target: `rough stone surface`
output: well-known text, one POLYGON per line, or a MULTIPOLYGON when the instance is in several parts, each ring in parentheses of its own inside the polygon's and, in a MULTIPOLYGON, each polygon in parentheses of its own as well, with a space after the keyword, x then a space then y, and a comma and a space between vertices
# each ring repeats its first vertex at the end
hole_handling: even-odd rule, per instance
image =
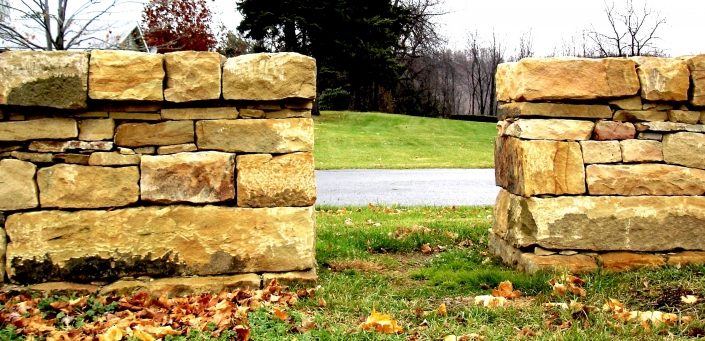
POLYGON ((201 149, 219 150, 229 152, 274 153, 286 153, 312 150, 314 138, 313 121, 307 118, 295 118, 291 119, 265 120, 220 120, 196 121, 197 146, 201 149))
POLYGON ((666 111, 674 109, 674 106, 670 104, 661 102, 644 102, 641 110, 646 111, 666 111))
POLYGON ((133 148, 134 153, 142 155, 151 155, 156 153, 156 148, 153 146, 150 146, 146 147, 133 148))
POLYGON ((705 252, 699 251, 686 251, 684 252, 680 252, 675 254, 671 254, 667 256, 667 264, 675 266, 700 265, 705 264, 705 252))
MULTIPOLYGON (((168 121, 154 124, 144 123, 126 123, 118 126, 115 137, 115 143, 120 146, 132 147, 151 146, 173 145, 177 144, 194 143, 194 126, 192 121, 168 121)), ((232 138, 234 136, 222 136, 221 139, 232 138)))
POLYGON ((701 133, 705 132, 705 125, 699 125, 701 124, 694 125, 682 123, 672 122, 643 122, 635 124, 637 131, 644 131, 667 132, 675 132, 679 131, 696 132, 701 133))
POLYGON ((690 83, 690 79, 688 67, 686 62, 682 60, 671 58, 649 57, 632 57, 638 64, 637 71, 641 85, 641 97, 646 100, 653 101, 684 101, 688 100, 688 91, 690 83))
POLYGON ((108 151, 112 149, 114 145, 112 141, 82 141, 78 140, 64 141, 52 141, 36 140, 29 143, 28 150, 35 152, 52 153, 62 153, 71 150, 83 150, 108 151))
POLYGON ((303 118, 311 118, 311 110, 301 110, 285 109, 281 109, 283 110, 271 111, 265 112, 265 118, 270 119, 275 119, 296 118, 300 117, 303 118))
POLYGON ((638 139, 646 140, 661 141, 663 140, 663 134, 659 133, 649 132, 640 132, 638 135, 638 139))
POLYGON ((241 207, 274 207, 278 206, 285 207, 312 206, 316 202, 316 187, 313 154, 309 153, 294 153, 277 156, 267 154, 237 155, 237 205, 241 207))
POLYGON ((4 159, 0 161, 0 211, 9 211, 23 209, 33 208, 38 206, 38 196, 37 187, 34 179, 36 171, 36 166, 29 162, 11 159, 4 159))
POLYGON ((249 54, 227 59, 223 69, 223 97, 227 100, 277 100, 289 98, 300 98, 313 99, 316 95, 316 64, 313 58, 295 53, 279 53, 273 54, 262 53, 258 54, 249 54))
POLYGON ((161 109, 161 118, 165 120, 189 120, 212 119, 235 119, 239 117, 237 108, 233 107, 210 107, 206 108, 177 108, 161 109))
POLYGON ((705 169, 705 158, 701 157, 705 154, 705 134, 685 132, 679 132, 677 133, 665 135, 663 141, 663 151, 664 159, 667 163, 702 169, 705 169))
POLYGON ((151 280, 120 280, 103 287, 100 291, 100 295, 122 295, 131 294, 140 291, 145 291, 151 294, 160 296, 165 295, 169 297, 205 293, 219 293, 225 291, 234 291, 238 289, 259 289, 262 281, 261 276, 254 274, 239 274, 241 275, 219 276, 193 277, 183 278, 176 277, 151 280))
POLYGON ((526 139, 568 140, 589 140, 592 134, 595 123, 588 121, 572 120, 550 119, 520 119, 511 124, 505 131, 505 135, 526 139))
POLYGON ((38 139, 63 139, 76 138, 78 134, 77 122, 73 119, 65 118, 44 118, 35 120, 23 121, 12 121, 0 122, 0 141, 24 141, 38 139))
POLYGON ((691 124, 697 124, 700 120, 701 112, 697 111, 672 110, 671 110, 668 113, 668 117, 669 121, 676 122, 691 124))
POLYGON ((68 153, 57 153, 59 154, 54 154, 52 158, 52 162, 57 163, 63 163, 83 165, 88 165, 90 156, 86 154, 68 153))
POLYGON ((89 89, 88 94, 91 99, 116 100, 160 101, 164 100, 162 91, 163 81, 165 75, 163 65, 163 55, 128 51, 106 50, 92 50, 90 57, 89 80, 89 89))
POLYGON ((41 281, 72 281, 85 283, 92 281, 109 281, 128 276, 149 276, 154 277, 245 273, 250 272, 283 272, 312 269, 315 265, 314 251, 315 243, 314 208, 281 208, 249 209, 213 206, 198 207, 186 206, 157 206, 120 209, 108 211, 97 210, 63 211, 48 211, 14 214, 6 221, 6 231, 11 241, 7 249, 8 277, 14 283, 35 283, 41 281))
POLYGON ((263 286, 266 287, 274 280, 281 285, 289 286, 294 285, 304 285, 310 287, 315 286, 318 280, 318 277, 315 268, 307 271, 302 271, 279 273, 264 273, 262 276, 263 282, 263 286))
POLYGON ((625 252, 608 252, 610 253, 601 254, 597 257, 601 268, 604 270, 617 272, 633 270, 646 267, 651 268, 656 268, 664 266, 666 263, 664 257, 656 255, 625 252))
POLYGON ((197 147, 195 143, 189 143, 187 144, 174 145, 166 146, 160 146, 157 150, 157 154, 163 155, 179 153, 186 152, 190 152, 197 151, 197 147))
POLYGON ((612 100, 607 103, 619 109, 630 110, 642 110, 642 102, 640 96, 633 96, 624 98, 612 100))
POLYGON ((620 144, 618 141, 580 141, 584 164, 613 163, 621 162, 622 158, 620 144))
POLYGON ((94 166, 117 166, 136 165, 140 165, 140 155, 133 154, 131 155, 127 155, 121 154, 117 152, 94 152, 89 157, 88 164, 94 166))
POLYGON ((114 168, 60 164, 39 169, 37 175, 40 197, 40 204, 42 208, 56 207, 61 208, 94 208, 126 206, 135 202, 139 199, 139 171, 137 167, 128 167, 114 168))
POLYGON ((585 193, 585 176, 581 149, 579 143, 540 140, 536 141, 524 141, 509 137, 498 137, 496 141, 495 156, 495 171, 497 184, 515 194, 527 196, 546 194, 580 194, 585 193))
POLYGON ((68 109, 86 108, 88 73, 88 53, 80 52, 11 51, 0 54, 0 104, 24 106, 38 106, 68 109))
POLYGON ((79 294, 80 295, 88 295, 95 294, 99 291, 99 287, 95 285, 66 282, 49 282, 45 283, 36 284, 25 287, 25 290, 30 293, 41 293, 48 296, 55 295, 60 295, 67 296, 79 294))
POLYGON ((244 118, 264 118, 265 116, 265 112, 264 110, 256 109, 250 109, 244 108, 246 109, 240 109, 240 116, 244 118))
POLYGON ((620 141, 620 145, 623 162, 659 162, 663 161, 662 142, 651 140, 640 140, 632 139, 628 140, 620 141))
POLYGON ((114 120, 110 119, 88 119, 86 120, 81 120, 79 123, 79 134, 78 139, 86 141, 90 141, 109 140, 113 139, 114 132, 115 126, 114 120))
POLYGON ((498 109, 498 116, 500 120, 508 118, 532 116, 553 117, 576 118, 598 118, 612 119, 612 110, 606 105, 588 105, 548 103, 514 102, 500 105, 498 109))
POLYGON ((613 120, 618 121, 666 121, 668 118, 668 114, 666 111, 644 110, 617 110, 614 115, 613 120))
POLYGON ((53 162, 53 154, 49 153, 32 153, 17 151, 13 151, 9 154, 13 157, 20 160, 27 161, 35 163, 49 163, 53 162))
POLYGON ((596 123, 594 131, 594 138, 599 141, 610 140, 619 140, 632 139, 636 136, 636 131, 635 127, 632 123, 628 122, 607 121, 601 120, 596 123))
POLYGON ((637 195, 700 195, 705 194, 705 170, 695 169, 671 165, 657 164, 636 164, 632 165, 589 165, 586 169, 588 192, 592 195, 624 195, 628 196, 637 195))
POLYGON ((164 54, 164 59, 166 71, 166 86, 164 90, 164 97, 166 101, 173 102, 183 102, 201 100, 210 100, 219 99, 221 95, 221 67, 226 58, 217 52, 193 51, 180 51, 164 54))
POLYGON ((493 231, 512 245, 518 247, 538 246, 549 249, 560 249, 606 251, 657 251, 678 249, 693 250, 704 250, 705 236, 699 231, 705 222, 705 197, 685 196, 634 196, 630 197, 616 196, 567 196, 551 198, 526 198, 514 195, 502 190, 498 197, 493 231))
POLYGON ((691 81, 693 85, 690 103, 695 106, 705 106, 705 54, 685 58, 691 75, 691 81))
POLYGON ((194 203, 213 203, 235 199, 235 159, 233 154, 218 152, 199 152, 197 153, 179 153, 171 155, 150 156, 146 155, 141 157, 141 176, 140 187, 142 200, 163 203, 189 202, 194 203))
POLYGON ((498 66, 496 77, 497 97, 499 101, 531 101, 571 99, 578 100, 631 96, 637 94, 640 88, 639 78, 637 77, 635 62, 631 60, 611 58, 601 59, 573 58, 526 58, 516 63, 505 63, 498 66))
POLYGON ((151 113, 129 112, 111 112, 109 115, 110 118, 116 120, 126 120, 147 121, 160 121, 162 118, 159 113, 151 113))

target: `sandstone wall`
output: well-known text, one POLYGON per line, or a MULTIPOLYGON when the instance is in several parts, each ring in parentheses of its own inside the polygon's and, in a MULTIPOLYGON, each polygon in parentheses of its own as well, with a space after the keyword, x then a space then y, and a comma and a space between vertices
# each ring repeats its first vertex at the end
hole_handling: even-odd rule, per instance
POLYGON ((679 58, 638 57, 627 59, 579 59, 575 58, 529 59, 499 65, 496 78, 500 117, 495 147, 496 181, 502 188, 495 205, 495 221, 489 237, 490 248, 506 262, 529 272, 549 268, 564 268, 576 272, 592 271, 601 268, 608 270, 625 270, 637 267, 705 263, 705 80, 705 55, 679 58))
POLYGON ((125 290, 130 288, 218 290, 233 286, 259 287, 262 281, 275 278, 315 280, 315 233, 313 207, 316 199, 313 156, 312 100, 315 96, 315 60, 293 53, 250 55, 227 59, 214 52, 179 52, 162 55, 120 51, 85 52, 7 52, 0 54, 0 227, 0 279, 7 284, 31 284, 53 282, 107 285, 103 290, 125 290))

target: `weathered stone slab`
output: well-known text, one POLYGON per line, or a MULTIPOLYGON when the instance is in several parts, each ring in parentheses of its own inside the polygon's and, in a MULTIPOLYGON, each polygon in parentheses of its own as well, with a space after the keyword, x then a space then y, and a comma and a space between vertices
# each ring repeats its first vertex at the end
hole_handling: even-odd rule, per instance
POLYGON ((672 104, 660 102, 644 102, 641 110, 646 111, 667 111, 672 110, 675 108, 672 104))
POLYGON ((637 164, 633 165, 588 165, 586 171, 588 192, 592 195, 622 195, 626 196, 643 195, 700 195, 705 194, 705 170, 695 169, 671 165, 657 164, 637 164))
POLYGON ((631 96, 637 94, 640 88, 640 84, 637 75, 635 62, 631 60, 611 58, 601 59, 573 58, 527 58, 515 63, 505 63, 498 66, 496 77, 498 100, 507 102, 512 101, 532 101, 573 99, 580 100, 631 96))
POLYGON ((294 153, 277 156, 267 154, 237 155, 237 204, 241 207, 288 207, 311 206, 315 204, 316 198, 316 187, 313 154, 309 153, 294 153))
POLYGON ((705 252, 691 251, 681 252, 667 255, 667 264, 675 266, 700 265, 705 264, 705 252))
POLYGON ((619 99, 611 100, 607 103, 619 109, 630 110, 642 110, 642 102, 640 96, 632 96, 624 98, 619 99))
POLYGON ((109 117, 115 120, 124 120, 147 121, 158 121, 162 120, 161 114, 157 113, 133 112, 110 112, 109 117))
POLYGON ((302 151, 311 151, 313 147, 314 133, 312 119, 302 118, 295 118, 291 119, 265 120, 220 120, 196 121, 197 146, 201 149, 219 150, 229 152, 274 153, 286 153, 302 151))
MULTIPOLYGON (((115 143, 120 146, 134 147, 171 145, 189 143, 194 143, 194 126, 192 121, 168 121, 154 124, 144 123, 128 123, 122 124, 117 127, 115 138, 115 143)), ((225 136, 221 138, 232 138, 232 136, 225 136)))
POLYGON ((620 144, 618 141, 580 141, 580 145, 582 150, 583 160, 585 164, 608 163, 614 163, 621 162, 622 158, 620 144))
POLYGON ((12 241, 7 249, 8 276, 13 283, 34 283, 42 281, 64 281, 88 282, 98 280, 112 280, 127 276, 149 276, 154 277, 245 273, 250 272, 282 272, 312 269, 315 265, 314 251, 315 243, 314 208, 281 208, 249 209, 213 206, 198 207, 186 206, 156 206, 110 210, 82 210, 73 212, 48 211, 14 214, 7 218, 6 231, 12 241))
POLYGON ((27 161, 35 163, 49 163, 53 162, 53 154, 49 153, 32 153, 17 151, 13 151, 9 153, 12 157, 20 160, 27 161))
POLYGON ((166 108, 161 110, 161 118, 165 120, 190 120, 213 119, 235 119, 239 116, 237 108, 233 107, 209 107, 207 108, 166 108))
POLYGON ((504 189, 498 198, 498 207, 501 201, 504 209, 497 208, 493 231, 516 247, 538 246, 549 249, 561 249, 607 251, 660 251, 677 249, 696 250, 705 250, 705 237, 700 230, 705 222, 705 197, 697 196, 566 196, 551 198, 526 198, 507 193, 504 189))
POLYGON ((29 162, 11 159, 4 159, 0 161, 0 211, 9 211, 23 209, 33 208, 38 206, 38 197, 37 186, 34 180, 36 170, 36 166, 29 162))
POLYGON ((648 132, 640 132, 637 137, 638 139, 647 140, 662 141, 664 136, 662 133, 648 132))
POLYGON ((500 120, 508 118, 537 116, 546 117, 573 118, 594 118, 598 119, 602 118, 607 119, 612 119, 612 110, 606 105, 584 105, 576 104, 546 103, 514 102, 499 105, 498 112, 498 116, 500 120))
POLYGON ((608 252, 610 253, 601 254, 597 256, 600 266, 603 270, 615 272, 628 271, 643 268, 656 268, 664 266, 666 263, 664 257, 658 255, 634 253, 630 252, 608 252))
POLYGON ((618 140, 633 139, 636 135, 636 131, 635 127, 632 123, 628 122, 624 122, 610 121, 601 120, 596 123, 594 131, 594 135, 595 139, 599 141, 610 140, 618 140))
POLYGON ((78 135, 77 120, 66 118, 45 118, 26 121, 12 121, 0 122, 0 141, 24 141, 36 139, 63 139, 76 138, 78 135))
POLYGON ((285 109, 281 109, 283 110, 271 111, 265 112, 265 118, 270 119, 275 119, 296 118, 300 117, 303 118, 311 118, 311 110, 301 110, 285 109))
POLYGON ((689 68, 691 79, 693 85, 692 92, 690 99, 690 103, 695 106, 705 106, 705 54, 689 57, 685 59, 689 68))
POLYGON ((613 120, 618 121, 633 121, 666 121, 668 118, 668 114, 666 111, 644 110, 617 110, 614 115, 613 120))
POLYGON ((498 137, 496 141, 495 158, 495 171, 497 184, 515 194, 527 196, 546 194, 580 194, 585 193, 585 176, 581 148, 577 142, 566 142, 539 140, 535 141, 524 141, 509 137, 498 137))
POLYGON ((690 83, 690 77, 688 67, 686 62, 682 60, 672 58, 650 57, 632 57, 631 59, 637 62, 637 72, 641 85, 641 97, 646 100, 653 101, 684 101, 688 100, 688 91, 690 83))
POLYGON ((117 100, 161 101, 164 99, 162 90, 164 76, 163 55, 128 51, 106 50, 92 50, 90 57, 89 80, 90 87, 88 93, 90 99, 117 100))
POLYGON ((219 293, 225 291, 231 292, 240 289, 260 289, 262 280, 261 276, 254 274, 239 274, 241 275, 219 276, 193 277, 184 278, 182 277, 166 278, 151 280, 121 280, 103 287, 100 291, 100 295, 127 295, 141 291, 145 291, 151 294, 160 296, 165 295, 169 297, 175 296, 190 295, 202 293, 219 293))
POLYGON ((61 208, 94 208, 126 206, 135 202, 139 199, 139 171, 137 167, 127 167, 115 168, 59 164, 49 167, 39 169, 37 173, 37 181, 39 188, 40 204, 42 208, 56 207, 61 208))
POLYGON ((57 163, 63 163, 83 165, 88 165, 90 156, 86 154, 70 153, 58 153, 53 155, 52 162, 57 163))
POLYGON ((112 149, 114 145, 112 141, 82 141, 78 140, 64 141, 49 141, 39 140, 30 142, 28 150, 35 152, 50 153, 61 153, 70 150, 85 150, 108 151, 112 149))
POLYGON ((139 165, 140 163, 140 155, 133 154, 129 155, 121 154, 117 152, 96 152, 90 154, 88 164, 94 166, 116 166, 139 165))
POLYGON ((264 110, 257 109, 253 109, 243 108, 245 109, 240 109, 240 116, 243 118, 264 118, 265 114, 264 110))
POLYGON ((146 155, 141 157, 141 176, 140 187, 142 200, 164 203, 188 202, 197 203, 213 203, 235 199, 235 159, 233 154, 218 152, 199 152, 197 153, 180 153, 171 155, 151 156, 146 155))
POLYGON ((79 121, 79 140, 90 141, 110 140, 113 139, 115 124, 113 119, 87 119, 79 121))
POLYGON ((166 87, 164 90, 164 97, 166 101, 173 102, 183 102, 201 100, 210 100, 219 99, 221 95, 221 67, 226 58, 222 55, 216 52, 194 51, 180 51, 164 54, 164 59, 166 71, 166 87))
POLYGON ((701 157, 705 154, 705 134, 685 132, 679 132, 677 133, 665 135, 663 141, 663 149, 664 159, 666 163, 673 164, 702 169, 705 169, 705 158, 701 157))
POLYGON ((223 69, 223 98, 227 100, 277 100, 289 98, 300 98, 313 99, 316 95, 316 64, 314 58, 295 53, 260 53, 258 54, 248 54, 228 59, 225 63, 223 69))
POLYGON ((511 124, 505 131, 506 135, 524 139, 569 140, 589 140, 592 135, 595 124, 590 121, 572 120, 550 119, 520 119, 511 124))
POLYGON ((187 143, 189 144, 184 144, 164 146, 160 146, 157 150, 157 154, 162 155, 172 154, 186 152, 190 152, 197 151, 197 147, 195 143, 187 143))
POLYGON ((620 141, 620 145, 623 162, 659 162, 663 161, 663 157, 662 142, 651 140, 639 140, 633 139, 631 140, 626 140, 620 141))
POLYGON ((643 122, 635 124, 637 131, 644 131, 667 132, 676 132, 680 131, 695 132, 701 133, 705 132, 705 125, 697 124, 689 124, 673 122, 643 122))
POLYGON ((689 124, 697 124, 700 120, 701 112, 697 111, 672 110, 671 110, 667 112, 669 121, 675 122, 679 122, 689 124))
POLYGON ((68 109, 86 108, 88 73, 88 53, 60 51, 53 52, 37 51, 8 51, 0 55, 0 104, 24 106, 38 106, 68 109))
POLYGON ((301 286, 304 285, 308 287, 312 287, 316 285, 318 278, 315 268, 306 271, 302 271, 279 273, 264 273, 262 276, 263 286, 266 287, 270 285, 272 281, 276 280, 278 284, 288 286, 297 285, 301 286))

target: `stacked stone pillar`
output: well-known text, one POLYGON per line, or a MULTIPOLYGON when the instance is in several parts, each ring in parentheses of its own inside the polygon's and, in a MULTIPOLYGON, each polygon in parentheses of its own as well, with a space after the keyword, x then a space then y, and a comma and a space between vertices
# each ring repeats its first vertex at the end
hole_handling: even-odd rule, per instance
POLYGON ((313 207, 316 197, 314 174, 312 104, 315 93, 315 60, 293 53, 247 55, 229 59, 212 52, 176 52, 163 55, 121 51, 94 51, 89 52, 7 52, 0 54, 0 222, 0 276, 6 284, 28 285, 52 282, 56 288, 76 283, 102 286, 104 292, 132 289, 217 291, 235 286, 256 288, 273 279, 315 280, 315 232, 313 207))
POLYGON ((491 250, 509 264, 529 272, 551 269, 563 269, 578 273, 600 269, 619 271, 643 267, 705 263, 705 80, 705 55, 679 58, 638 57, 627 59, 585 59, 571 58, 529 59, 499 65, 496 79, 500 118, 495 152, 496 182, 502 188, 495 205, 495 220, 489 240, 491 250))

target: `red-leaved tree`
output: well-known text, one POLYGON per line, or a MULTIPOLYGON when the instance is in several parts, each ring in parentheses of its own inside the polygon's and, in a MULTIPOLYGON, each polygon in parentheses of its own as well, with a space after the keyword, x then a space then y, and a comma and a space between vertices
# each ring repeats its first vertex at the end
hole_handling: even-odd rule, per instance
POLYGON ((206 51, 216 47, 217 41, 210 27, 212 19, 211 13, 206 4, 206 0, 152 0, 145 6, 142 16, 142 21, 144 29, 145 39, 150 48, 154 47, 161 53, 185 50, 206 51))

